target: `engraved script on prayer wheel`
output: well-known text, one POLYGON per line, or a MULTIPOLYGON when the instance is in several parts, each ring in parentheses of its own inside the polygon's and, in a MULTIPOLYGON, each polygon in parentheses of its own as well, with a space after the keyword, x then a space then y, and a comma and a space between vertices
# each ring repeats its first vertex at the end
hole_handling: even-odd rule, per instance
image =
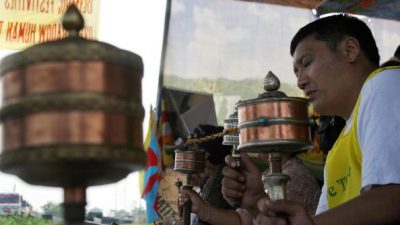
MULTIPOLYGON (((142 169, 147 159, 143 150, 142 124, 144 113, 141 97, 141 81, 143 73, 143 64, 140 56, 105 43, 79 37, 79 30, 84 27, 83 19, 77 8, 72 4, 63 16, 63 26, 70 34, 64 39, 39 44, 5 58, 0 62, 0 74, 3 80, 3 104, 0 111, 0 117, 3 127, 3 144, 0 156, 0 170, 17 176, 31 184, 63 187, 65 191, 64 198, 65 204, 69 202, 85 204, 85 188, 90 185, 99 185, 118 181, 133 171, 142 169)), ((74 218, 65 219, 67 224, 80 224, 75 222, 83 219, 81 214, 78 219, 74 218)), ((82 204, 78 211, 82 212, 82 204)))

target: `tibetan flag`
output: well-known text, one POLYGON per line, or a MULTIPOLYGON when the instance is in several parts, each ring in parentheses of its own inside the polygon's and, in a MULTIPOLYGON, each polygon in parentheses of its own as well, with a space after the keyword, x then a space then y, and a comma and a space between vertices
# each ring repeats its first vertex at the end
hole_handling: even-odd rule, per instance
POLYGON ((154 113, 151 108, 150 113, 149 125, 144 146, 146 150, 147 154, 147 161, 144 174, 144 178, 143 182, 144 186, 142 194, 142 198, 146 201, 146 224, 153 224, 158 217, 157 212, 158 208, 157 199, 157 195, 159 184, 159 176, 158 163, 160 154, 159 149, 158 141, 155 132, 154 113))
POLYGON ((162 160, 162 168, 164 168, 169 165, 173 163, 173 158, 172 154, 168 154, 167 151, 167 145, 174 145, 174 140, 171 129, 168 116, 168 113, 166 109, 165 96, 164 98, 165 91, 162 91, 160 97, 158 101, 157 113, 158 117, 158 125, 157 123, 158 131, 158 142, 161 150, 162 160))

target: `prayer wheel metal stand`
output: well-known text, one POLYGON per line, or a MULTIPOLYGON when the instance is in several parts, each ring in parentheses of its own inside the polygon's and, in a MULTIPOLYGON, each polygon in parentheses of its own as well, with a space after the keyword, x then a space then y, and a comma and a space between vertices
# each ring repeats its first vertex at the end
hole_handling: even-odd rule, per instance
MULTIPOLYGON (((231 114, 228 118, 224 120, 224 133, 222 145, 228 145, 232 146, 232 152, 231 154, 234 159, 236 163, 236 167, 239 171, 241 163, 240 160, 241 158, 240 153, 237 148, 239 144, 238 123, 238 113, 236 108, 235 112, 231 114)), ((235 201, 233 207, 237 208, 240 207, 240 200, 236 200, 238 201, 235 201)))
POLYGON ((280 83, 279 79, 270 71, 266 76, 263 83, 265 92, 259 95, 258 98, 244 101, 239 101, 236 105, 238 109, 239 144, 238 151, 265 153, 269 153, 270 174, 263 177, 264 185, 269 196, 273 200, 282 199, 286 199, 286 184, 290 177, 282 173, 281 164, 281 153, 287 153, 292 154, 307 150, 312 146, 307 106, 307 99, 295 97, 288 97, 283 92, 279 91, 280 83))
MULTIPOLYGON (((203 173, 205 166, 205 153, 203 150, 199 150, 193 149, 191 145, 189 145, 187 150, 175 150, 175 157, 174 170, 183 173, 187 174, 186 180, 186 184, 183 185, 182 188, 191 190, 193 188, 192 183, 192 174, 203 173)), ((183 208, 182 216, 183 220, 183 225, 190 225, 191 203, 189 200, 188 202, 184 203, 183 208)))
POLYGON ((232 146, 232 151, 231 156, 235 159, 236 163, 236 167, 239 168, 240 166, 240 153, 237 148, 239 144, 238 123, 237 109, 235 112, 231 114, 228 118, 224 120, 224 133, 222 145, 228 145, 232 146))
POLYGON ((0 74, 3 80, 3 105, 0 111, 0 117, 3 127, 3 146, 0 158, 0 168, 3 172, 13 174, 30 184, 63 187, 64 191, 64 222, 68 225, 83 225, 86 199, 86 187, 115 182, 125 177, 133 171, 144 168, 146 156, 143 150, 142 124, 144 115, 141 98, 141 81, 143 73, 143 65, 141 57, 133 53, 119 49, 108 44, 79 37, 79 32, 84 26, 83 18, 73 3, 64 14, 62 24, 68 33, 68 38, 39 44, 4 58, 0 64, 0 74))

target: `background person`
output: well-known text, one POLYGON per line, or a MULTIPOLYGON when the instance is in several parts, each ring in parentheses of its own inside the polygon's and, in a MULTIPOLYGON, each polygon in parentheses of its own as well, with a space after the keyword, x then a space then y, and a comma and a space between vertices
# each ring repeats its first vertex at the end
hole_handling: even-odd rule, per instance
POLYGON ((387 61, 380 66, 381 67, 395 66, 399 66, 400 64, 400 44, 395 51, 394 56, 392 57, 387 61))

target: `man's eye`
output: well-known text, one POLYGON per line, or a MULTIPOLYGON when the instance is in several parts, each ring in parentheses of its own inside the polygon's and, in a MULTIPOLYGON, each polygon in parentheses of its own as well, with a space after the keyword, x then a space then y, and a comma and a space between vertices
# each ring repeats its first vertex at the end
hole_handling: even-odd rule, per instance
POLYGON ((303 62, 303 67, 307 67, 311 64, 311 60, 310 60, 303 62))

